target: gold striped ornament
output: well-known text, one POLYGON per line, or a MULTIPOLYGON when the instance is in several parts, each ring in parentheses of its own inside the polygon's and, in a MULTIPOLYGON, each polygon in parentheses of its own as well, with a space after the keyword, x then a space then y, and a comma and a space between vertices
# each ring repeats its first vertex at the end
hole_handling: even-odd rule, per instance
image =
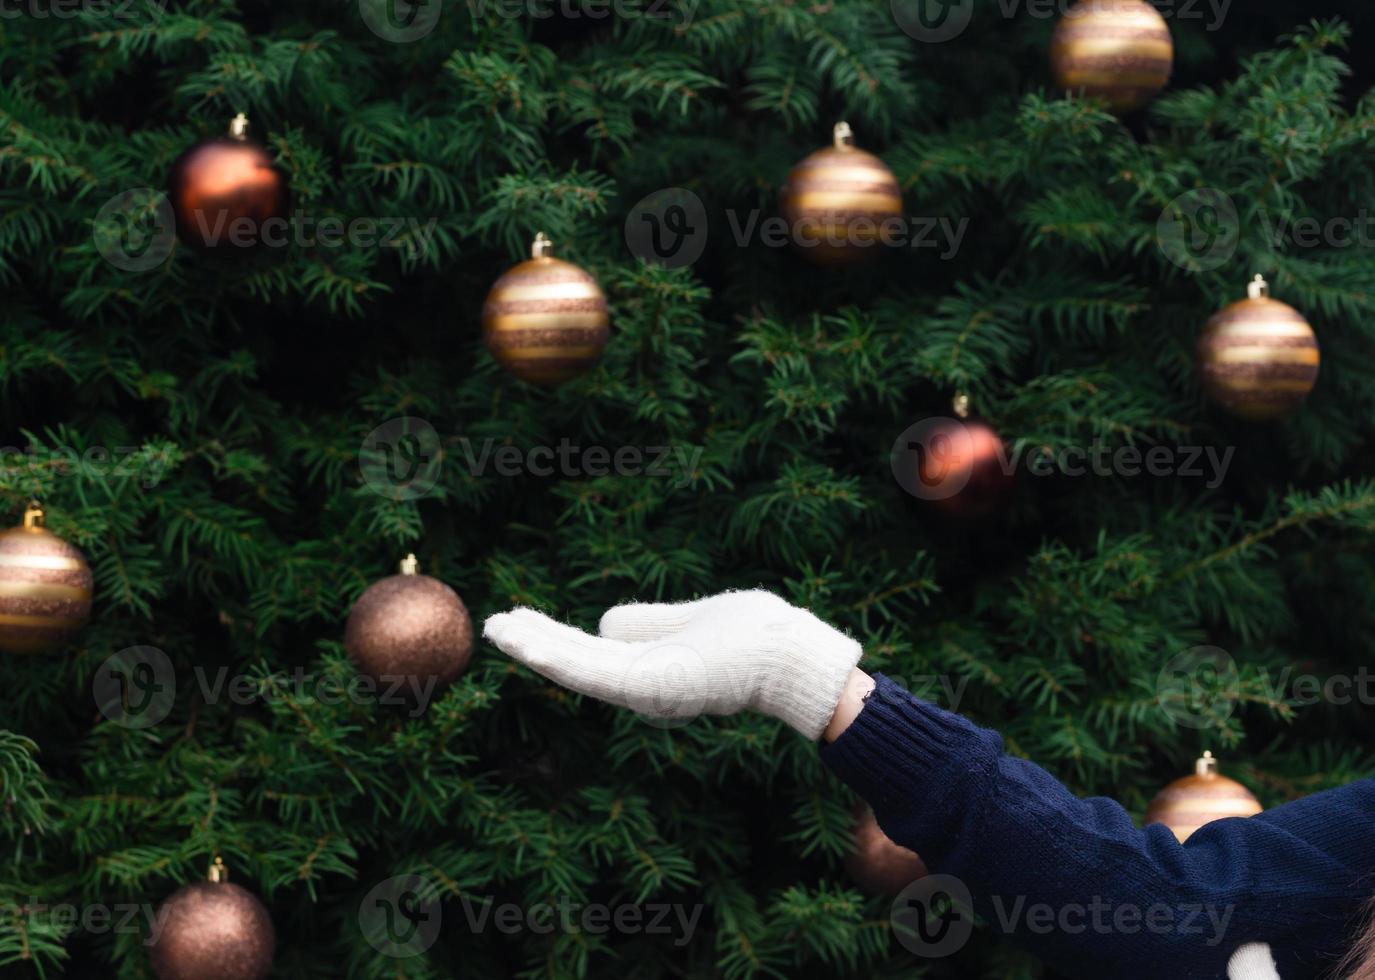
POLYGON ((1143 0, 1083 0, 1065 13, 1054 32, 1051 48, 1051 64, 1056 83, 1066 91, 1104 99, 1116 113, 1125 113, 1146 105, 1166 86, 1172 73, 1174 50, 1169 25, 1155 8, 1143 0))
POLYGON ((1316 385, 1321 359, 1319 344, 1311 326, 1296 309, 1269 297, 1269 286, 1259 274, 1248 286, 1248 298, 1227 306, 1210 319, 1198 339, 1197 360, 1202 383, 1209 396, 1232 415, 1251 421, 1279 419, 1297 409, 1316 385))
POLYGON ((1149 805, 1145 820, 1146 825, 1161 824, 1170 828, 1182 843, 1202 827, 1216 820, 1234 817, 1252 817, 1264 811, 1257 799, 1245 786, 1220 774, 1217 761, 1209 751, 1196 761, 1195 774, 1176 781, 1164 788, 1149 805))
POLYGON ((852 129, 842 120, 833 129, 833 145, 810 154, 790 171, 780 197, 780 210, 794 244, 811 260, 824 264, 838 264, 861 261, 872 256, 904 230, 902 193, 895 175, 881 159, 855 146, 852 129))
POLYGON ((44 527, 44 511, 36 502, 26 509, 21 525, 0 533, 0 650, 12 653, 40 653, 58 648, 89 621, 93 597, 93 577, 86 559, 81 551, 44 527))
POLYGON ((552 243, 541 231, 533 242, 530 259, 510 269, 495 282, 483 306, 482 321, 486 345, 499 363, 517 378, 535 384, 554 387, 587 371, 597 363, 609 339, 609 312, 606 298, 593 276, 577 265, 554 258, 550 253, 552 243))

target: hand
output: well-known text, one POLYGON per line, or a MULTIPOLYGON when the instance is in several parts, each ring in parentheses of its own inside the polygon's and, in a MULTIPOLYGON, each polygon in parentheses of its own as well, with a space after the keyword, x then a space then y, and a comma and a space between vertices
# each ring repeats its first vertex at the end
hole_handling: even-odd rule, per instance
POLYGON ((660 720, 686 720, 701 714, 730 714, 750 707, 782 720, 808 738, 817 739, 830 722, 862 651, 858 643, 808 612, 764 591, 743 591, 680 604, 629 604, 612 608, 603 615, 596 637, 524 607, 492 616, 484 623, 484 635, 507 654, 564 687, 660 720))

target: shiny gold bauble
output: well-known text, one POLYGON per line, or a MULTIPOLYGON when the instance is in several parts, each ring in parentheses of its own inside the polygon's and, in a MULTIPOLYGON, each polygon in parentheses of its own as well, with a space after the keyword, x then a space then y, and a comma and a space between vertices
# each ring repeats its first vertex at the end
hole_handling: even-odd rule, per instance
POLYGON ((1256 797, 1242 784, 1220 775, 1217 762, 1209 752, 1205 756, 1197 761, 1195 774, 1173 782, 1159 793, 1149 806, 1145 821, 1147 825, 1162 824, 1170 828, 1181 842, 1187 841, 1193 833, 1212 821, 1232 817, 1252 817, 1264 811, 1256 797))
POLYGON ((413 554, 401 563, 401 574, 379 580, 362 593, 350 611, 345 632, 345 649, 360 671, 402 694, 425 692, 452 682, 469 665, 474 641, 472 622, 465 604, 453 589, 437 579, 420 574, 413 554))
POLYGON ((888 838, 879 827, 871 809, 861 802, 854 810, 853 851, 844 860, 845 869, 861 888, 870 894, 891 897, 895 896, 914 881, 927 876, 928 871, 918 855, 888 838))
POLYGON ((287 209, 287 180, 265 148, 247 139, 247 121, 241 114, 232 122, 229 136, 202 141, 181 155, 172 166, 168 191, 180 240, 200 249, 250 247, 261 242, 265 223, 272 219, 284 222, 287 209))
POLYGON ((593 276, 579 266, 548 255, 551 243, 541 232, 532 248, 532 258, 511 268, 495 282, 486 299, 482 314, 484 339, 493 356, 509 372, 524 381, 547 386, 558 385, 587 371, 597 363, 609 339, 609 313, 606 298, 593 276))
POLYGON ((1104 99, 1114 111, 1122 113, 1137 109, 1151 101, 1168 82, 1173 68, 1173 42, 1167 22, 1155 8, 1143 0, 1083 0, 1067 11, 1053 35, 1051 50, 1052 70, 1058 85, 1067 91, 1104 99))
POLYGON ((809 259, 824 264, 841 264, 864 260, 877 254, 902 226, 903 208, 901 189, 892 171, 877 157, 854 146, 850 127, 842 121, 835 126, 834 145, 812 153, 792 169, 781 192, 780 211, 787 223, 791 240, 809 259))
POLYGON ((93 579, 89 565, 80 550, 46 529, 42 509, 35 504, 26 511, 21 526, 0 533, 0 649, 12 653, 35 653, 57 649, 88 621, 92 607, 93 579))
POLYGON ((159 980, 262 980, 271 970, 275 948, 275 932, 269 913, 261 901, 246 889, 219 878, 223 865, 218 863, 211 880, 187 884, 170 896, 158 910, 150 952, 151 965, 159 980))
POLYGON ((1248 298, 1229 305, 1209 319, 1197 343, 1197 361, 1203 385, 1209 396, 1228 412, 1245 420, 1260 421, 1280 418, 1296 410, 1316 385, 1322 355, 1313 329, 1297 310, 1270 297, 1264 279, 1258 275, 1250 286, 1248 298))

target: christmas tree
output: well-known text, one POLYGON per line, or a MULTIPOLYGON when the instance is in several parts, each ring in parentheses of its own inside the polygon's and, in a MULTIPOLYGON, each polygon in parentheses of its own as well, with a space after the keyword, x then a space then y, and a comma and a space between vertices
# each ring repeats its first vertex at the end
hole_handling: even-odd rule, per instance
POLYGON ((1370 223, 1375 17, 1363 3, 1160 4, 1176 47, 1172 82, 1148 107, 1124 115, 1053 84, 1049 47, 1063 3, 931 3, 616 0, 306 3, 44 2, 12 6, 0 27, 2 508, 9 524, 41 500, 50 531, 84 551, 95 577, 91 623, 46 654, 0 654, 0 962, 9 976, 148 977, 154 909, 221 857, 233 881, 263 900, 276 931, 275 977, 1028 977, 1044 972, 998 930, 939 961, 917 960, 893 938, 888 899, 864 893, 846 870, 855 801, 802 738, 757 714, 667 726, 570 695, 477 640, 468 670, 418 703, 364 683, 344 649, 344 623, 356 598, 410 552, 481 618, 523 604, 591 629, 608 605, 763 586, 811 609, 864 643, 863 665, 1005 734, 1009 751, 1040 762, 1080 793, 1112 796, 1135 813, 1208 749, 1268 807, 1375 773, 1367 666, 1375 630, 1372 575, 1375 271, 1370 223), (502 368, 483 343, 483 298, 540 232, 596 280, 610 305, 610 340, 590 371, 555 387, 529 385, 502 368), (1195 363, 1199 331, 1258 274, 1315 328, 1323 364, 1312 396, 1278 421, 1239 420, 1204 395, 1195 363), (826 144, 841 119, 901 186, 906 235, 858 264, 819 265, 773 223, 789 168, 826 144), (275 241, 197 249, 173 238, 165 189, 175 160, 242 112, 291 191, 275 241), (982 513, 953 514, 901 472, 927 421, 950 416, 957 395, 998 435, 1016 484, 982 513))

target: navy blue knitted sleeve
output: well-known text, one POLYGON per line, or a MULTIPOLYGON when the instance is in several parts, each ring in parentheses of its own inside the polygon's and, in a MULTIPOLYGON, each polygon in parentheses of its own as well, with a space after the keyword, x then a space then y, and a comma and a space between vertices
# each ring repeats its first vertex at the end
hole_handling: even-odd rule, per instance
POLYGON ((1165 827, 1138 828, 1124 808, 1109 799, 1080 799, 1035 764, 1005 754, 1000 736, 913 696, 880 674, 874 691, 849 729, 821 752, 826 763, 871 805, 885 834, 918 852, 932 872, 957 878, 968 888, 986 928, 1007 932, 1065 975, 1102 980, 1225 978, 1229 955, 1246 942, 1271 943, 1285 980, 1314 980, 1348 947, 1363 906, 1375 889, 1375 782, 1365 781, 1282 806, 1250 820, 1230 819, 1207 825, 1182 846, 1165 827))

